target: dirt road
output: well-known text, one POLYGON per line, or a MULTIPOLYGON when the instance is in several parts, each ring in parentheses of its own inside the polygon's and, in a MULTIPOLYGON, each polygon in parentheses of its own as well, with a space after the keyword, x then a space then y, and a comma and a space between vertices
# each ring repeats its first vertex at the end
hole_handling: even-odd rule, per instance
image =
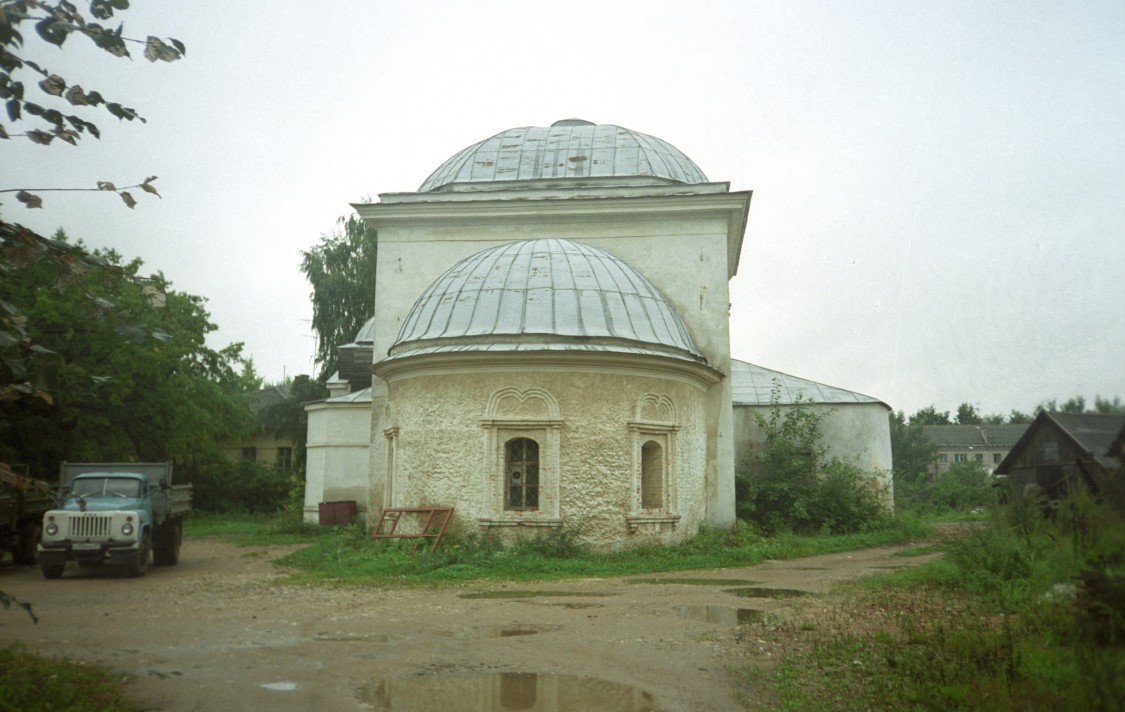
POLYGON ((480 585, 444 591, 386 591, 361 588, 275 585, 282 572, 270 562, 286 550, 241 547, 210 538, 188 538, 178 567, 150 569, 145 578, 133 579, 106 570, 88 571, 69 566, 62 580, 44 581, 37 569, 0 565, 0 589, 32 604, 41 621, 34 625, 22 611, 0 611, 0 644, 18 640, 34 651, 98 663, 120 672, 139 709, 177 711, 269 710, 273 711, 358 710, 730 710, 756 706, 755 692, 741 689, 738 669, 753 661, 768 666, 784 649, 784 639, 752 621, 779 615, 796 600, 783 591, 824 592, 836 582, 888 571, 927 560, 892 556, 907 545, 736 568, 655 576, 512 585, 480 585))

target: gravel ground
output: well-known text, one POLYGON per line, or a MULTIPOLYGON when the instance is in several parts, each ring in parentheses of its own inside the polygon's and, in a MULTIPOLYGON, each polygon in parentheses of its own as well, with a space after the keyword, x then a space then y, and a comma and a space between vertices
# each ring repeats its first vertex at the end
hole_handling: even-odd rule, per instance
POLYGON ((739 672, 751 663, 768 670, 787 645, 775 625, 800 599, 783 595, 786 590, 823 593, 836 583, 918 563, 932 557, 898 558, 893 554, 916 544, 785 561, 769 561, 757 566, 623 579, 595 579, 533 584, 481 584, 440 591, 387 591, 356 587, 276 585, 284 573, 271 561, 293 549, 242 547, 211 538, 186 538, 179 566, 150 568, 145 578, 131 579, 110 569, 82 570, 70 564, 62 580, 45 581, 37 569, 0 564, 0 589, 33 604, 39 624, 18 610, 0 611, 0 642, 20 641, 36 652, 97 663, 120 672, 138 709, 175 711, 452 710, 749 710, 768 703, 739 672))

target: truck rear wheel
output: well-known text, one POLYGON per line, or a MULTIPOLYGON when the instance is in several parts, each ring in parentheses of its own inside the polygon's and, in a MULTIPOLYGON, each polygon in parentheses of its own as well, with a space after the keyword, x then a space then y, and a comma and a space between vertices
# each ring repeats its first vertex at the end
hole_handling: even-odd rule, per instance
POLYGON ((134 562, 130 563, 129 574, 134 577, 141 577, 146 573, 148 566, 152 548, 150 532, 146 531, 143 535, 134 562))
POLYGON ((38 546, 41 536, 41 526, 36 522, 25 526, 21 531, 17 545, 13 550, 13 563, 17 565, 31 566, 38 563, 38 546))
POLYGON ((182 522, 179 518, 167 522, 161 527, 157 531, 154 543, 153 554, 154 563, 159 566, 172 566, 178 563, 180 548, 182 540, 182 522))

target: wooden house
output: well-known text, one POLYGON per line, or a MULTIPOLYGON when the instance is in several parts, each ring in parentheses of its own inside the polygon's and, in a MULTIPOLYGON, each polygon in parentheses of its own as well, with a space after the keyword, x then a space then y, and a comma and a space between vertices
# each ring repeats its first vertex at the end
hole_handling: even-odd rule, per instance
POLYGON ((1125 415, 1077 414, 1041 411, 996 469, 995 474, 1007 477, 1014 492, 1026 492, 1036 486, 1053 502, 1058 502, 1072 486, 1083 486, 1098 495, 1110 477, 1120 476, 1120 444, 1125 426, 1125 415), (1116 453, 1111 449, 1118 442, 1116 453))

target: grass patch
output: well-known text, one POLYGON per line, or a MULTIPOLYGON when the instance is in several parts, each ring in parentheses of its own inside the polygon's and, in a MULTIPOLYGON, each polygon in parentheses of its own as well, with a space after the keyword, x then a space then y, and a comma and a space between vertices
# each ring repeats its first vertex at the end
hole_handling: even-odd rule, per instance
POLYGON ((184 521, 184 536, 215 536, 245 546, 262 546, 302 544, 323 537, 328 537, 338 533, 338 528, 322 527, 304 523, 287 513, 277 514, 244 513, 238 514, 226 514, 206 513, 195 511, 184 521))
POLYGON ((891 575, 875 577, 841 587, 828 599, 809 603, 776 631, 790 652, 765 684, 760 668, 745 671, 747 685, 767 686, 780 702, 778 709, 797 711, 869 709, 950 710, 1117 710, 1125 696, 1125 526, 1117 511, 1077 495, 1051 520, 1036 509, 1031 517, 1023 502, 993 512, 982 526, 967 528, 963 536, 943 543, 946 557, 891 575))
POLYGON ((50 658, 29 653, 21 645, 11 645, 0 650, 0 709, 27 712, 57 712, 62 709, 71 712, 128 712, 132 709, 126 702, 122 681, 110 672, 100 667, 63 659, 50 658))
POLYGON ((186 531, 190 535, 219 536, 244 545, 308 544, 277 562, 293 570, 289 580, 294 583, 341 583, 388 587, 439 586, 475 581, 526 581, 619 576, 753 565, 768 559, 789 559, 900 543, 932 534, 927 526, 914 519, 896 520, 892 525, 876 531, 838 536, 801 536, 783 533, 766 539, 743 524, 731 530, 708 530, 680 546, 635 548, 617 552, 595 552, 585 549, 565 530, 542 534, 505 548, 489 538, 446 536, 435 553, 424 547, 411 556, 414 540, 371 540, 362 526, 295 528, 283 519, 251 516, 208 516, 192 522, 186 531))

